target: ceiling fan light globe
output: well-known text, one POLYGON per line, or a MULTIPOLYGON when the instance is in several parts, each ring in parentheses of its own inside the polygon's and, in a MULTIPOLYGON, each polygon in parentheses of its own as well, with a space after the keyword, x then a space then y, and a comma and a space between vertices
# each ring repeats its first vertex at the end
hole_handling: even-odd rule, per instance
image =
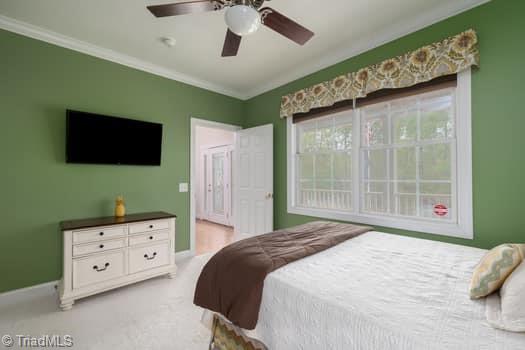
POLYGON ((257 31, 261 24, 261 18, 259 12, 254 8, 250 6, 244 5, 237 5, 227 8, 225 15, 225 20, 228 27, 232 32, 240 36, 243 36, 251 34, 257 31))

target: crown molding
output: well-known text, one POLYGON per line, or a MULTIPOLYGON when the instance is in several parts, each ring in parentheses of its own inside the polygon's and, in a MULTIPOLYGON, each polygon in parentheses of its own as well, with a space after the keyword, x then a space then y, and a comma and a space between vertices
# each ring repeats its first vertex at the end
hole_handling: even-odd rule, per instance
POLYGON ((321 58, 301 65, 285 74, 280 74, 276 79, 272 79, 265 84, 246 91, 239 91, 185 74, 105 48, 95 45, 24 22, 0 14, 0 28, 9 31, 79 52, 163 77, 242 100, 247 100, 339 63, 410 34, 473 8, 487 3, 492 0, 470 0, 470 6, 459 6, 457 2, 427 14, 415 17, 413 21, 409 22, 405 21, 382 32, 365 36, 359 41, 355 42, 349 47, 345 47, 321 58))
POLYGON ((246 99, 246 95, 213 83, 203 80, 145 61, 118 52, 67 36, 21 21, 0 14, 0 28, 12 32, 35 39, 79 52, 102 59, 173 80, 225 95, 243 100, 246 99))
POLYGON ((316 61, 304 64, 286 74, 282 74, 276 79, 270 81, 266 84, 247 91, 245 99, 250 99, 282 86, 339 63, 383 45, 403 37, 454 16, 467 11, 491 1, 492 0, 471 0, 469 6, 465 7, 460 7, 457 3, 440 9, 431 13, 416 17, 413 21, 402 23, 396 26, 394 25, 381 33, 375 33, 364 37, 359 41, 352 43, 351 47, 345 47, 329 55, 324 56, 316 61))

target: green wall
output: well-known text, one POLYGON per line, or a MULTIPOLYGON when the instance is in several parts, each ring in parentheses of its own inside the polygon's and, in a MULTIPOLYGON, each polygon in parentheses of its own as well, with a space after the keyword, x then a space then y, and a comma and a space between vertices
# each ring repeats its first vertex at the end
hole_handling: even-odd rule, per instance
POLYGON ((446 237, 384 228, 379 229, 389 232, 487 248, 505 242, 525 242, 525 230, 521 218, 524 214, 525 190, 522 184, 525 171, 524 145, 525 116, 523 112, 525 73, 525 46, 523 46, 525 2, 521 0, 494 0, 486 4, 402 38, 249 100, 245 105, 246 127, 273 123, 275 132, 274 151, 274 190, 275 194, 274 217, 275 228, 287 227, 313 220, 314 218, 288 214, 286 204, 287 191, 286 176, 286 122, 279 119, 279 108, 281 96, 360 68, 406 52, 455 34, 470 28, 477 30, 480 42, 481 68, 473 72, 472 83, 473 115, 473 148, 474 240, 455 239, 446 237))
POLYGON ((248 127, 271 123, 275 125, 274 166, 275 188, 275 228, 283 228, 314 219, 286 213, 286 122, 279 119, 280 99, 282 95, 422 46, 470 28, 477 29, 480 38, 481 66, 473 75, 473 151, 475 239, 471 241, 381 228, 385 231, 488 248, 502 242, 525 241, 525 234, 521 220, 525 195, 521 185, 524 172, 525 124, 522 103, 525 99, 525 77, 522 15, 525 11, 525 2, 518 0, 494 0, 489 3, 244 102, 65 49, 0 30, 0 153, 1 157, 0 186, 0 292, 58 279, 61 274, 61 240, 57 223, 64 219, 112 215, 114 197, 119 194, 125 195, 128 212, 162 210, 177 213, 177 251, 189 249, 189 194, 177 192, 179 182, 189 182, 189 117, 194 116, 248 127), (164 124, 162 167, 78 165, 65 164, 64 149, 66 108, 154 121, 164 124))
POLYGON ((178 182, 189 182, 189 154, 190 116, 242 125, 242 105, 241 101, 116 64, 4 31, 0 31, 0 150, 1 160, 0 183, 0 292, 58 279, 61 275, 61 237, 58 230, 58 222, 65 219, 112 215, 115 195, 124 194, 128 212, 135 212, 163 210, 178 214, 176 247, 177 251, 189 249, 189 193, 178 193, 178 182), (79 165, 65 163, 65 108, 153 121, 164 124, 162 167, 79 165))

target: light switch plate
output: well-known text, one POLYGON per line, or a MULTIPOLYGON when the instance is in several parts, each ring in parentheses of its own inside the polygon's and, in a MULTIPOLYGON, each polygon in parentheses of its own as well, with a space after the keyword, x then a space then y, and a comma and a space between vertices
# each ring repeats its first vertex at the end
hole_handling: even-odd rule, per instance
POLYGON ((179 192, 183 193, 184 192, 188 192, 188 183, 179 183, 179 192))

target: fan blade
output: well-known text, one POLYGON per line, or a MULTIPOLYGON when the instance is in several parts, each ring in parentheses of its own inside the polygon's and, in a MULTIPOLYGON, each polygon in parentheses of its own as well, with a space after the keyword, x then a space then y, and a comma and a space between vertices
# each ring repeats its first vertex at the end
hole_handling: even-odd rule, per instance
POLYGON ((263 24, 284 36, 300 45, 304 45, 308 41, 314 36, 313 32, 287 17, 275 10, 268 7, 266 7, 258 11, 261 13, 263 24))
POLYGON ((152 14, 157 17, 163 17, 181 15, 193 13, 200 12, 214 11, 216 8, 213 2, 209 0, 199 0, 195 1, 183 2, 167 4, 150 6, 147 7, 152 14))
POLYGON ((224 47, 223 45, 222 57, 229 57, 236 56, 238 52, 240 46, 241 40, 241 36, 239 36, 234 33, 230 30, 228 29, 225 40, 224 47))

